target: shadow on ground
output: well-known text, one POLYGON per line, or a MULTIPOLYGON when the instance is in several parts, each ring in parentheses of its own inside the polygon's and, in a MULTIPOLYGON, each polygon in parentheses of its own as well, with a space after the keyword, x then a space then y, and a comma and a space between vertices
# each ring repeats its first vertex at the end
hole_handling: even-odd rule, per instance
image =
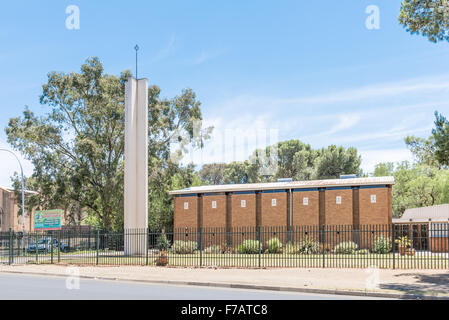
POLYGON ((400 291, 404 293, 419 294, 426 294, 433 293, 449 295, 449 273, 445 274, 427 275, 420 274, 416 273, 405 273, 394 276, 397 277, 412 277, 416 279, 414 283, 410 284, 406 283, 395 283, 381 284, 380 287, 382 289, 391 290, 395 290, 400 291))

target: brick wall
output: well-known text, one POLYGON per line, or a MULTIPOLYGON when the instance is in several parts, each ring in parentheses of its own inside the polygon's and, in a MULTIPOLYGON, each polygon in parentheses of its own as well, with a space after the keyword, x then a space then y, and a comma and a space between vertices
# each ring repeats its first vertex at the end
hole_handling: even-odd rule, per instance
POLYGON ((248 226, 255 227, 256 225, 256 193, 248 194, 235 194, 235 193, 231 195, 231 213, 232 211, 231 220, 231 226, 236 227, 244 227, 248 226), (246 202, 246 207, 242 207, 242 200, 246 202))
POLYGON ((202 210, 202 226, 205 228, 212 228, 216 227, 225 228, 226 226, 226 194, 218 194, 216 195, 203 195, 202 210), (212 204, 214 201, 216 204, 216 208, 212 208, 212 204))
POLYGON ((196 228, 198 224, 198 213, 197 208, 198 210, 197 196, 193 196, 185 197, 178 196, 174 198, 174 228, 176 229, 188 227, 191 228, 196 228), (188 209, 184 209, 184 204, 188 202, 188 209))
POLYGON ((359 220, 361 225, 368 224, 388 224, 391 220, 391 216, 389 216, 390 211, 389 208, 389 197, 390 195, 389 188, 385 187, 386 188, 360 188, 359 193, 359 220), (375 203, 371 203, 371 196, 375 196, 375 203))
POLYGON ((287 192, 283 191, 285 192, 265 193, 265 192, 261 194, 261 226, 287 226, 287 210, 288 206, 287 199, 287 192), (276 206, 272 206, 272 199, 276 199, 276 206))
POLYGON ((441 238, 433 237, 429 237, 429 249, 433 252, 448 252, 449 244, 449 240, 447 237, 441 238))
MULTIPOLYGON (((283 190, 279 192, 247 193, 243 194, 235 193, 222 193, 203 195, 202 197, 192 196, 175 197, 175 211, 174 224, 175 228, 194 227, 200 226, 207 227, 218 227, 223 228, 265 226, 288 226, 289 218, 289 193, 283 190), (241 206, 241 200, 246 200, 246 208, 241 206), (272 206, 272 199, 276 199, 276 206, 272 206), (216 201, 216 208, 212 208, 212 201, 216 201), (184 202, 188 202, 188 209, 184 209, 184 202)), ((348 189, 327 189, 323 191, 308 190, 292 192, 292 226, 319 225, 361 225, 390 224, 392 219, 391 198, 391 187, 378 187, 374 188, 362 187, 358 190, 348 189), (371 203, 371 196, 376 196, 376 203, 371 203), (304 205, 304 197, 308 198, 308 205, 304 205), (337 204, 337 197, 341 197, 341 204, 337 204)))
POLYGON ((338 190, 326 190, 325 201, 325 225, 352 225, 353 221, 353 214, 352 189, 340 189, 338 190), (341 204, 336 204, 336 198, 341 196, 341 204))
POLYGON ((300 192, 293 192, 293 222, 292 226, 309 225, 319 225, 319 191, 302 191, 300 192), (308 205, 304 205, 304 198, 307 198, 308 205))

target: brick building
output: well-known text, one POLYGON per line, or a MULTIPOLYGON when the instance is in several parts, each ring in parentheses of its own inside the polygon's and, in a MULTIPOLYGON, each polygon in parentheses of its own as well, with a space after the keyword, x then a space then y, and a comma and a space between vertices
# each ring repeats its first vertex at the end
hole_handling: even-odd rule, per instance
MULTIPOLYGON (((10 229, 14 231, 22 231, 22 216, 20 210, 21 210, 13 189, 8 188, 0 187, 0 232, 4 232, 10 229)), ((35 209, 31 212, 25 212, 25 229, 27 232, 34 231, 34 227, 33 222, 35 209)), ((32 191, 26 191, 25 196, 32 194, 36 193, 32 191)))
POLYGON ((204 227, 225 228, 267 226, 280 226, 284 227, 316 225, 345 225, 388 224, 392 222, 392 187, 394 183, 394 177, 372 177, 368 178, 358 178, 289 182, 200 186, 170 192, 174 197, 174 229, 204 227))
POLYGON ((448 252, 449 246, 449 203, 427 207, 406 209, 401 218, 392 220, 397 225, 397 229, 399 229, 402 236, 407 236, 413 243, 412 247, 419 249, 430 250, 434 252, 448 252))

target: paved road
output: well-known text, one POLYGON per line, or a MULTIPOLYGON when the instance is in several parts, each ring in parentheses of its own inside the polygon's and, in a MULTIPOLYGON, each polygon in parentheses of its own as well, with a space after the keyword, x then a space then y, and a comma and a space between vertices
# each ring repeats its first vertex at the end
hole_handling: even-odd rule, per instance
MULTIPOLYGON (((124 300, 128 299, 169 300, 329 300, 352 299, 360 299, 360 297, 354 297, 334 295, 320 295, 296 293, 289 293, 270 291, 251 290, 220 288, 209 288, 190 286, 164 285, 139 283, 130 282, 81 279, 79 285, 79 289, 66 289, 66 278, 23 275, 0 274, 0 300, 25 299, 47 299, 51 300, 72 299, 105 299, 110 300, 119 299, 124 300)), ((73 281, 68 283, 74 285, 73 281)))

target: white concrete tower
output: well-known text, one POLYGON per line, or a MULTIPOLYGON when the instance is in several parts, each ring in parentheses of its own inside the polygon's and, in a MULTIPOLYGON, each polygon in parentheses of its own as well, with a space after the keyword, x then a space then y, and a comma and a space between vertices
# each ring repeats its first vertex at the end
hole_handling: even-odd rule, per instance
POLYGON ((124 208, 125 248, 125 255, 142 255, 146 254, 147 248, 147 235, 146 228, 148 228, 148 79, 137 79, 130 77, 125 86, 125 148, 124 161, 125 165, 124 170, 124 208))

